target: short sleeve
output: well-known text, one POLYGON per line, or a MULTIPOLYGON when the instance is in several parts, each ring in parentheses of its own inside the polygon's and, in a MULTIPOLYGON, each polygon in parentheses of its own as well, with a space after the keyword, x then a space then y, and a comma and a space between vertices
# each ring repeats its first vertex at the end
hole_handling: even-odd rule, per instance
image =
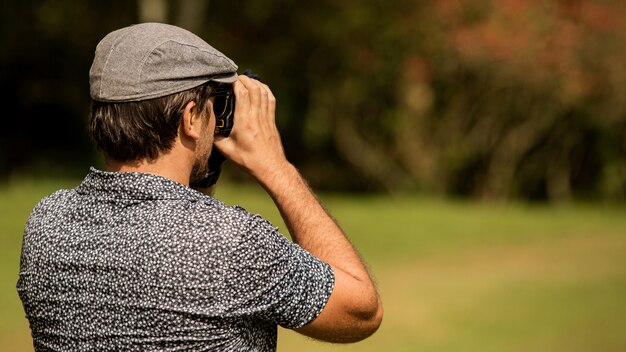
POLYGON ((331 267, 282 235, 268 222, 257 215, 251 215, 248 224, 227 258, 228 273, 225 284, 231 313, 274 322, 286 328, 298 328, 308 323, 317 317, 326 305, 334 286, 334 274, 331 267))

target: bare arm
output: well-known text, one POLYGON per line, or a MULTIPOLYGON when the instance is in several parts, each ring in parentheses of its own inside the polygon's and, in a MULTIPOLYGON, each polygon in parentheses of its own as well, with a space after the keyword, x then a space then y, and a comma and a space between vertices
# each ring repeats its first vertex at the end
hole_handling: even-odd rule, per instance
POLYGON ((322 206, 294 166, 289 163, 285 157, 280 139, 275 123, 275 100, 269 88, 261 83, 242 76, 235 86, 235 93, 237 97, 235 124, 231 137, 216 141, 216 146, 231 160, 250 174, 263 186, 274 201, 290 231, 293 241, 333 267, 335 277, 335 287, 325 308, 317 318, 297 331, 303 334, 326 341, 343 342, 351 342, 363 339, 375 332, 382 319, 382 304, 368 271, 354 248, 339 227, 322 206))
POLYGON ((327 341, 342 342, 358 341, 374 333, 382 320, 382 306, 374 285, 366 268, 356 251, 341 230, 323 208, 294 167, 289 164, 282 168, 276 169, 273 176, 263 184, 276 203, 288 227, 294 241, 317 257, 331 265, 335 275, 335 287, 327 305, 318 318, 296 331, 306 335, 327 341))

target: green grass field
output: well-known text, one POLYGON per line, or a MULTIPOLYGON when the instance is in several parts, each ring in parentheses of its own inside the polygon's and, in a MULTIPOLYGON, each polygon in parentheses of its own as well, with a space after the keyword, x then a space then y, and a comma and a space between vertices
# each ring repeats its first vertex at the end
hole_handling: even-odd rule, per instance
MULTIPOLYGON (((279 332, 279 351, 523 351, 626 351, 626 207, 600 205, 534 206, 517 204, 497 205, 413 197, 402 198, 344 195, 326 195, 321 198, 368 262, 377 280, 385 308, 385 318, 380 330, 368 340, 352 345, 334 345, 316 342, 285 330, 279 332)), ((73 187, 77 181, 37 181, 21 180, 0 186, 0 351, 32 351, 28 326, 15 290, 23 225, 30 210, 41 197, 60 187, 73 187)), ((224 186, 218 190, 217 197, 229 204, 239 204, 253 212, 263 214, 281 229, 285 228, 270 200, 259 188, 250 186, 224 186)))

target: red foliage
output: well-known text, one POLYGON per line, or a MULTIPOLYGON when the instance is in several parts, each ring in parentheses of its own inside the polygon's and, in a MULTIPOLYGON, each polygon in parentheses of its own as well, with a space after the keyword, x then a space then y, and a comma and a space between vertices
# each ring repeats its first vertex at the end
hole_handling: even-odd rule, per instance
POLYGON ((526 80, 530 83, 547 82, 561 82, 565 100, 571 100, 594 94, 597 80, 606 80, 606 62, 616 55, 623 58, 626 53, 623 45, 626 41, 624 26, 626 18, 626 6, 621 2, 583 0, 571 1, 509 0, 486 0, 481 2, 466 0, 442 0, 437 2, 435 9, 445 28, 449 41, 457 55, 468 63, 495 64, 501 67, 503 72, 519 80, 526 80), (611 50, 603 49, 602 45, 614 45, 611 50))

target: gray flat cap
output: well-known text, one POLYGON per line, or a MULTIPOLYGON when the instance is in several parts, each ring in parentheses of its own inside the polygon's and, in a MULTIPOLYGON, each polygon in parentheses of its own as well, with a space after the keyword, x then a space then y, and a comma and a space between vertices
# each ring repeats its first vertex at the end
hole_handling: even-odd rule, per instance
POLYGON ((156 98, 191 89, 209 81, 232 83, 237 79, 237 67, 233 61, 194 34, 186 30, 172 25, 157 23, 142 23, 123 28, 112 32, 105 36, 96 47, 94 59, 89 73, 90 91, 93 100, 108 102, 121 102, 138 101, 156 98))

